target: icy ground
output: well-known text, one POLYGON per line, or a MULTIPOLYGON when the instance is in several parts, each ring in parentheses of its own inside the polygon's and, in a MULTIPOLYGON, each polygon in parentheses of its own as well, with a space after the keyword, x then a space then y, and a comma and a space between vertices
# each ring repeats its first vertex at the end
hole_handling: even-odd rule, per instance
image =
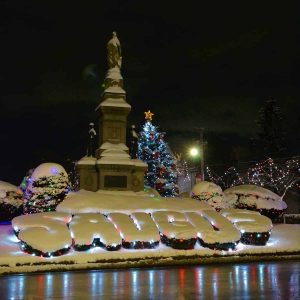
POLYGON ((199 258, 198 263, 204 262, 206 258, 211 258, 210 262, 214 263, 220 261, 220 257, 223 258, 238 257, 245 257, 246 254, 251 261, 251 255, 254 259, 257 255, 265 255, 270 258, 272 255, 295 254, 300 255, 300 225, 281 224, 274 226, 270 239, 266 246, 248 246, 238 243, 237 250, 230 252, 220 251, 216 251, 204 248, 197 243, 194 250, 175 250, 160 243, 158 248, 151 250, 129 250, 121 248, 121 250, 110 252, 97 247, 85 252, 79 252, 71 250, 68 254, 59 257, 47 258, 38 257, 29 255, 22 252, 19 247, 18 241, 14 234, 10 225, 4 225, 0 226, 0 273, 19 272, 30 272, 37 271, 93 268, 130 266, 139 266, 138 262, 149 262, 149 265, 154 262, 156 264, 169 262, 170 264, 178 258, 184 256, 185 260, 199 258))

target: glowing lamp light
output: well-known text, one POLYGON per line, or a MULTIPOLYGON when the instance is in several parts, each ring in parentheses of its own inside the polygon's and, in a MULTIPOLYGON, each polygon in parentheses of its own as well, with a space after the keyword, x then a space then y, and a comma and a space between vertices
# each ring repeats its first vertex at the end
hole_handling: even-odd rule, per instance
POLYGON ((190 154, 193 158, 194 157, 199 155, 199 150, 196 148, 191 148, 190 150, 190 154))

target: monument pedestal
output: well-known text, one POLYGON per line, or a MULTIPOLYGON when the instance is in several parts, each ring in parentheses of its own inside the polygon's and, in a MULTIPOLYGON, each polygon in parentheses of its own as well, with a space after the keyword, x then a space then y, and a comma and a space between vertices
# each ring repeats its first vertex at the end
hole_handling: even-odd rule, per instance
POLYGON ((79 187, 80 189, 84 189, 90 191, 94 191, 94 192, 98 190, 98 173, 96 169, 96 158, 90 157, 84 157, 78 161, 76 168, 79 174, 79 187))

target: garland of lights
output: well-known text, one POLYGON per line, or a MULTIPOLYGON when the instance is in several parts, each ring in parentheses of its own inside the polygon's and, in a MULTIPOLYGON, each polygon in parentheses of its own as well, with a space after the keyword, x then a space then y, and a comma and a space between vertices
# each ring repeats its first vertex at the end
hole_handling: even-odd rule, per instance
POLYGON ((168 197, 177 197, 179 192, 177 183, 178 177, 178 172, 176 163, 174 157, 172 156, 167 144, 164 140, 165 133, 158 132, 157 127, 151 123, 153 114, 149 111, 144 113, 146 121, 141 132, 140 131, 138 142, 138 158, 148 164, 148 169, 145 174, 144 179, 145 186, 155 188, 161 196, 168 197))
POLYGON ((185 250, 189 250, 193 249, 198 238, 184 239, 168 238, 167 236, 161 233, 160 234, 161 238, 161 242, 170 247, 174 249, 185 250))
MULTIPOLYGON (((167 246, 179 250, 189 250, 194 249, 197 239, 201 246, 214 250, 225 251, 231 251, 235 250, 239 242, 248 245, 258 245, 265 246, 270 236, 270 232, 248 232, 242 234, 240 240, 235 242, 229 243, 217 243, 209 244, 204 242, 201 238, 183 239, 169 238, 166 236, 161 234, 161 238, 160 241, 167 246)), ((72 247, 65 247, 56 251, 52 252, 43 252, 39 250, 35 249, 23 241, 20 241, 20 247, 23 252, 30 255, 39 256, 47 258, 50 258, 67 254, 72 248, 77 251, 86 251, 93 248, 100 247, 105 249, 108 251, 117 251, 121 249, 121 246, 126 249, 154 249, 159 245, 159 241, 140 242, 138 241, 130 243, 122 241, 122 245, 119 244, 115 245, 106 245, 95 239, 92 244, 80 245, 72 243, 72 247)))
POLYGON ((200 238, 198 236, 198 240, 201 246, 204 247, 214 250, 216 250, 223 251, 221 250, 230 251, 235 250, 237 245, 238 245, 239 241, 234 242, 230 243, 211 243, 213 244, 206 243, 200 238))
POLYGON ((99 238, 95 238, 92 243, 93 244, 84 244, 86 245, 75 244, 74 238, 73 241, 73 246, 76 251, 86 251, 92 248, 99 247, 100 247, 107 250, 108 251, 116 251, 120 249, 121 248, 121 244, 119 244, 107 245, 102 242, 101 241, 99 238))
POLYGON ((22 251, 33 256, 38 256, 48 258, 50 258, 67 254, 71 248, 72 247, 66 247, 53 252, 45 252, 35 249, 23 241, 20 241, 20 246, 22 251))
POLYGON ((248 233, 244 232, 246 233, 242 233, 241 237, 240 242, 247 245, 259 245, 263 246, 266 245, 267 241, 268 241, 270 236, 270 232, 246 232, 248 233))
POLYGON ((141 242, 143 241, 128 242, 123 240, 122 243, 123 248, 128 249, 152 249, 156 248, 159 244, 159 241, 153 241, 141 242))
POLYGON ((236 169, 235 167, 230 167, 221 177, 215 173, 208 167, 206 168, 207 174, 210 180, 220 186, 224 189, 234 186, 244 184, 251 184, 267 188, 280 195, 284 195, 287 190, 291 187, 294 186, 299 188, 300 176, 300 163, 298 159, 294 158, 288 160, 283 162, 276 163, 271 157, 261 162, 256 163, 253 167, 248 168, 246 172, 241 175, 236 169))

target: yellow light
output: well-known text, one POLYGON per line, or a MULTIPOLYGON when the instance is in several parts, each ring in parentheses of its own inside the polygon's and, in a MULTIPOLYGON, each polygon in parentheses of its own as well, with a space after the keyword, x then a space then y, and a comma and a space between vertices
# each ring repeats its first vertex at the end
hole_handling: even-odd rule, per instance
POLYGON ((190 148, 190 155, 193 156, 193 157, 198 156, 199 152, 200 151, 196 148, 192 148, 191 150, 190 148))

